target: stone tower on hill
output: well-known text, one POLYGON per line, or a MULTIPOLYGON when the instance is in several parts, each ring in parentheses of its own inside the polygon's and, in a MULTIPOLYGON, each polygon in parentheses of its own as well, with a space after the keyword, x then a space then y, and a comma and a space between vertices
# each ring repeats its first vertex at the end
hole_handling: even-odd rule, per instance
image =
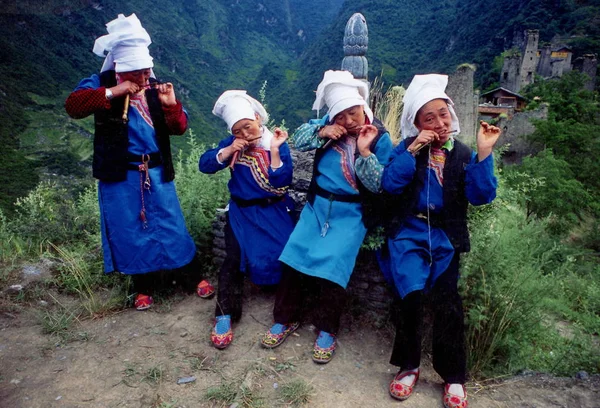
POLYGON ((538 50, 539 34, 539 30, 526 30, 526 39, 524 49, 505 56, 500 81, 501 87, 518 93, 522 88, 534 82, 535 74, 538 66, 539 56, 538 50))

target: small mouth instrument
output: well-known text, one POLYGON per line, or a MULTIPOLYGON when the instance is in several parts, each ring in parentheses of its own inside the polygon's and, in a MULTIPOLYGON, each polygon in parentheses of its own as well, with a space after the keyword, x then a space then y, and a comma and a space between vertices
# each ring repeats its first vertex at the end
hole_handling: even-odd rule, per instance
MULTIPOLYGON (((354 137, 359 136, 362 126, 358 126, 358 127, 353 128, 349 131, 347 131, 347 135, 349 136, 353 136, 354 137)), ((335 140, 331 139, 330 139, 323 145, 322 149, 325 149, 329 147, 335 140)))
POLYGON ((155 87, 159 85, 167 84, 169 82, 152 82, 148 84, 147 84, 142 87, 144 89, 151 88, 155 87))
MULTIPOLYGON (((413 154, 415 154, 430 143, 419 143, 415 148, 413 151, 413 154)), ((456 130, 455 130, 451 130, 453 131, 449 131, 442 134, 447 135, 458 133, 457 132, 456 130)))
MULTIPOLYGON (((234 168, 234 166, 238 159, 239 155, 239 151, 235 151, 237 152, 234 152, 232 159, 229 165, 229 168, 233 170, 234 168)), ((256 136, 256 137, 249 139, 244 139, 247 140, 248 142, 252 142, 262 138, 262 136, 256 136)))

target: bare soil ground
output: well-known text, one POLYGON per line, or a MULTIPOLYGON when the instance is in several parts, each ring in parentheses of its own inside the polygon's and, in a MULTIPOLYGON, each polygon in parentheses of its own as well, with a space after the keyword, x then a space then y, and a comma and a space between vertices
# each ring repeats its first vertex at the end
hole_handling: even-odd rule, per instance
MULTIPOLYGON (((313 387, 307 407, 441 407, 442 382, 425 357, 422 375, 414 395, 405 402, 393 401, 386 390, 397 369, 388 363, 393 337, 390 329, 374 329, 362 319, 345 318, 336 356, 328 365, 317 365, 310 359, 315 334, 307 324, 278 348, 270 351, 259 346, 259 338, 270 327, 273 296, 250 289, 245 293, 244 316, 236 326, 234 342, 228 349, 220 351, 212 347, 209 339, 215 300, 202 300, 193 295, 166 299, 148 311, 127 310, 101 319, 82 321, 75 330, 75 340, 61 343, 56 337, 43 334, 33 311, 0 314, 0 408, 151 407, 181 407, 254 406, 271 407, 290 406, 282 398, 281 391, 284 384, 300 379, 313 387), (206 390, 224 384, 231 384, 237 392, 236 402, 225 404, 206 400, 206 390), (177 384, 179 378, 195 376, 193 383, 177 384), (241 385, 252 391, 252 396, 241 391, 241 385)), ((594 375, 586 379, 556 378, 539 374, 531 374, 482 385, 474 382, 468 384, 470 407, 562 407, 585 408, 600 407, 600 378, 594 375)))

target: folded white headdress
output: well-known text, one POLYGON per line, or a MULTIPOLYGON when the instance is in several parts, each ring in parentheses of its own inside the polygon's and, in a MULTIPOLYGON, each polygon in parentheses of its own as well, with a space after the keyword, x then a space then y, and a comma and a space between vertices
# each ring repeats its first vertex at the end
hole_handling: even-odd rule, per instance
POLYGON ((255 114, 258 114, 264 125, 268 122, 269 117, 265 109, 261 103, 255 99, 249 96, 245 90, 227 90, 217 100, 212 111, 213 114, 222 119, 227 123, 229 132, 234 124, 243 119, 256 120, 255 114))
POLYGON ((93 52, 99 56, 105 56, 105 52, 107 52, 101 72, 114 69, 117 73, 133 71, 141 69, 151 68, 154 66, 153 59, 150 55, 148 47, 151 43, 150 37, 135 14, 126 17, 120 13, 117 18, 106 24, 108 34, 97 38, 94 45, 93 52))
POLYGON ((318 86, 316 93, 316 98, 314 103, 312 109, 318 111, 326 105, 328 109, 329 120, 332 121, 335 116, 344 110, 354 106, 363 106, 366 114, 373 123, 373 114, 368 105, 369 93, 368 83, 355 79, 349 71, 337 71, 329 70, 324 73, 323 79, 318 86))
POLYGON ((408 137, 416 136, 419 132, 414 123, 419 109, 432 100, 437 99, 445 99, 448 103, 448 109, 451 115, 452 121, 452 131, 460 132, 460 128, 458 118, 453 108, 454 104, 450 98, 445 92, 448 81, 448 75, 431 74, 426 75, 415 75, 405 93, 403 100, 404 105, 401 120, 401 134, 404 139, 408 137))

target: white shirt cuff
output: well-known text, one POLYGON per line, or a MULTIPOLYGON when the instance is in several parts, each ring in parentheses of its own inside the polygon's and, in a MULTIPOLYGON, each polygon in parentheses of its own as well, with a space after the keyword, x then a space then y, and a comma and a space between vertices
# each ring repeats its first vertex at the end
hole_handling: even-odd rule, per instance
POLYGON ((224 148, 220 149, 217 153, 216 158, 217 162, 221 165, 225 163, 223 161, 222 163, 219 159, 219 155, 224 151, 224 148))

